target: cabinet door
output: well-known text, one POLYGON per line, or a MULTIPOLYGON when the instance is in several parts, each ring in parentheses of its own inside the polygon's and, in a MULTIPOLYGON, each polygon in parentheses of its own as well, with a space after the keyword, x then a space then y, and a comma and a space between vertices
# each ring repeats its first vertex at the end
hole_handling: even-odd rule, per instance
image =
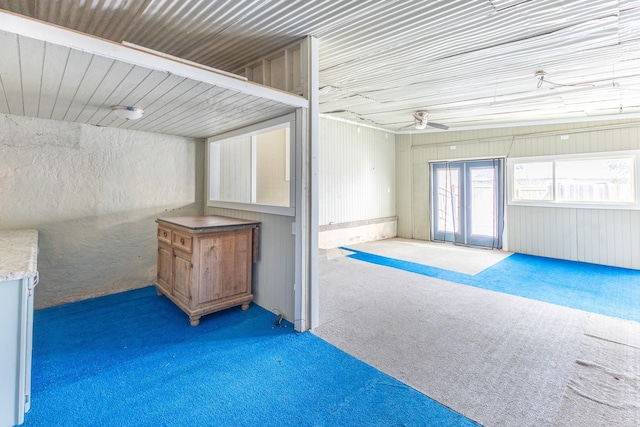
POLYGON ((192 269, 191 256, 178 251, 174 251, 173 264, 174 275, 173 279, 173 295, 187 304, 189 304, 191 299, 191 293, 192 269))
POLYGON ((171 293, 172 273, 172 250, 169 246, 159 243, 158 247, 157 264, 157 284, 168 293, 171 293))
POLYGON ((252 229, 242 229, 230 232, 222 233, 199 239, 199 245, 200 259, 198 299, 200 303, 227 298, 243 294, 251 294, 251 273, 253 252, 252 247, 252 229))

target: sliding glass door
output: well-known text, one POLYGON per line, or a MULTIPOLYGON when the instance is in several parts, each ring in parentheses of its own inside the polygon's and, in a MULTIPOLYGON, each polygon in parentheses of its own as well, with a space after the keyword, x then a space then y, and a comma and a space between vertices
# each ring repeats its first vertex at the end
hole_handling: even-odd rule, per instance
POLYGON ((432 163, 431 168, 431 231, 432 241, 446 241, 470 245, 497 248, 501 248, 502 244, 501 238, 503 219, 503 159, 498 159, 432 163))

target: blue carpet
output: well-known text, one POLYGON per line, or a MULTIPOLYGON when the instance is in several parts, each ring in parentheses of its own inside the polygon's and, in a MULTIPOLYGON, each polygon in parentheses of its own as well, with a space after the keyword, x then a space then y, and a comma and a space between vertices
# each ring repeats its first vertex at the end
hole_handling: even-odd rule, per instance
POLYGON ((247 312, 234 308, 203 317, 198 327, 190 327, 187 316, 165 298, 156 296, 154 287, 141 289, 37 311, 34 316, 34 331, 31 410, 25 416, 25 426, 362 426, 395 426, 478 426, 474 422, 441 405, 417 391, 350 356, 310 333, 296 333, 289 322, 275 328, 273 314, 253 304, 247 312))
POLYGON ((348 256, 354 259, 395 268, 427 276, 475 287, 509 294, 633 321, 640 322, 640 271, 586 263, 519 254, 514 254, 475 275, 470 275, 372 254, 344 247, 343 249, 354 253, 348 256))

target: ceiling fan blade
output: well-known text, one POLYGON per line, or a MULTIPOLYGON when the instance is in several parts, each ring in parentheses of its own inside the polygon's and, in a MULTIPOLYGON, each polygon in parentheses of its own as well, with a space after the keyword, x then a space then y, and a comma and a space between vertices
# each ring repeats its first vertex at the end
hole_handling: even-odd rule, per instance
POLYGON ((440 129, 445 130, 449 129, 449 126, 443 124, 431 122, 427 122, 427 125, 433 127, 440 129))

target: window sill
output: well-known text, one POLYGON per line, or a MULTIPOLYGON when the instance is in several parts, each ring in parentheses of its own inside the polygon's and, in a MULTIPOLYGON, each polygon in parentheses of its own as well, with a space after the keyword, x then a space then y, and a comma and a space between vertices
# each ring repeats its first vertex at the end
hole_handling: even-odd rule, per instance
POLYGON ((231 209, 254 212, 276 215, 294 217, 295 215, 295 207, 288 207, 264 205, 248 203, 229 202, 217 201, 208 201, 207 204, 208 207, 231 209))

